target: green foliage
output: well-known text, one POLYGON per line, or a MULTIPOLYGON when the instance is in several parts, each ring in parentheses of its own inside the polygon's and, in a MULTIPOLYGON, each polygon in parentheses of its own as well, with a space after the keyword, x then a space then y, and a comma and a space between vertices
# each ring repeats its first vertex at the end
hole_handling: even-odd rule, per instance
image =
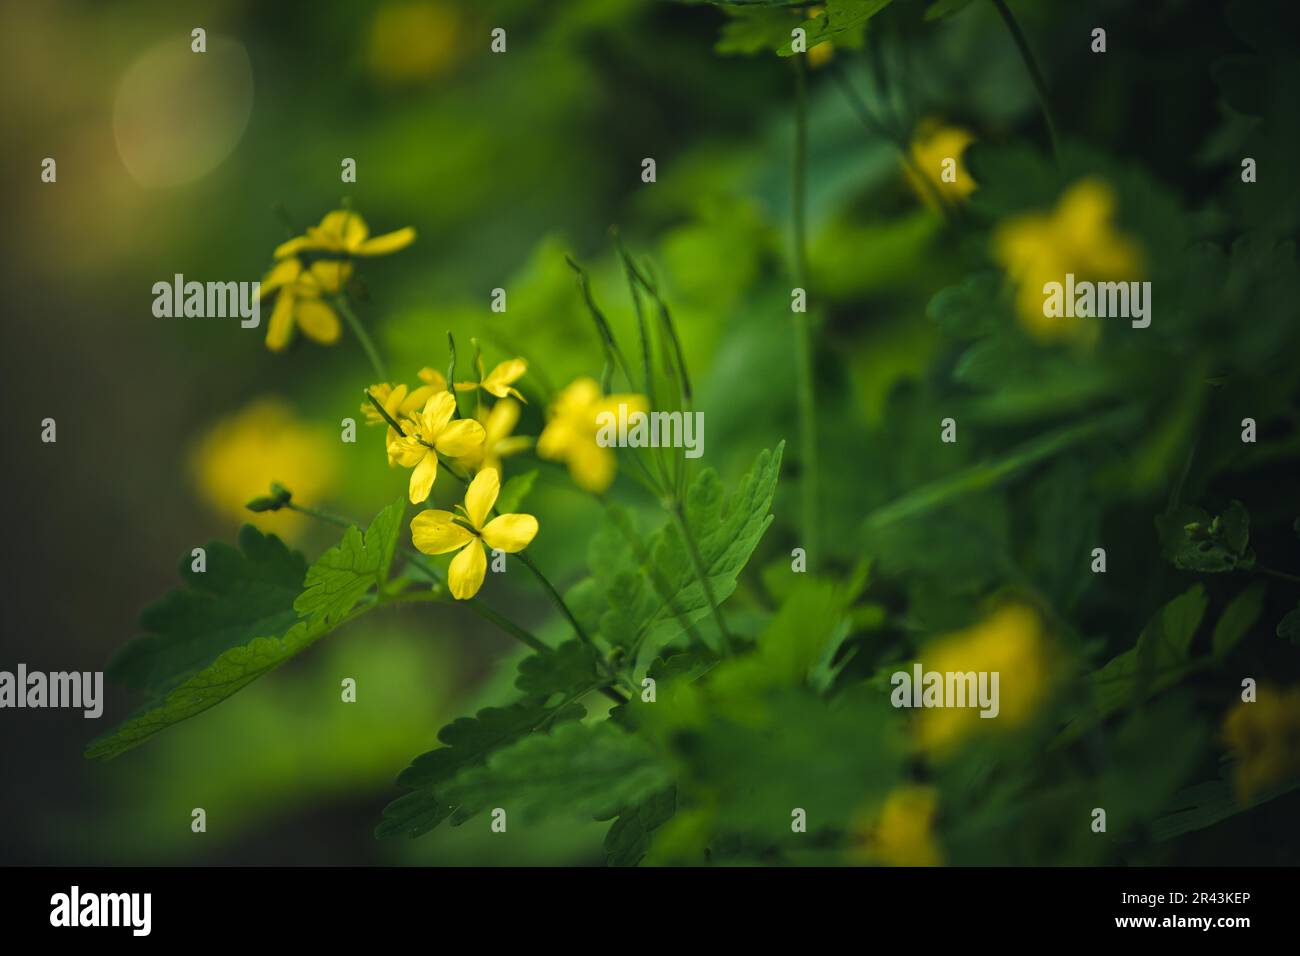
POLYGON ((151 700, 122 726, 88 745, 86 756, 108 759, 132 748, 158 732, 214 706, 372 606, 374 602, 360 603, 370 588, 381 585, 392 559, 404 506, 401 500, 380 512, 363 537, 356 528, 348 528, 343 541, 308 568, 274 536, 264 536, 248 525, 240 531, 240 552, 214 541, 209 547, 207 571, 192 572, 188 558, 181 567, 189 586, 172 593, 142 614, 141 624, 152 632, 129 645, 109 667, 111 677, 149 692, 151 700))
MULTIPOLYGON (((573 589, 571 599, 610 646, 623 649, 638 674, 670 643, 710 613, 709 597, 695 573, 689 545, 675 525, 667 523, 651 535, 641 536, 629 514, 615 507, 589 546, 588 560, 591 576, 573 589)), ((691 485, 686 496, 683 517, 696 545, 714 599, 722 603, 735 591, 737 580, 772 520, 770 512, 784 447, 783 443, 773 451, 763 451, 728 499, 714 470, 703 470, 691 485)))

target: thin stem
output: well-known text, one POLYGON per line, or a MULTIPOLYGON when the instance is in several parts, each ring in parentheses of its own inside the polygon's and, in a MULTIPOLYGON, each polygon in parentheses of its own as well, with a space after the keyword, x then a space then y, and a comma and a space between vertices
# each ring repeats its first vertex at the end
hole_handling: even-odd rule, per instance
POLYGON ((808 293, 807 246, 805 212, 806 200, 807 128, 806 66, 804 54, 795 57, 796 83, 796 122, 792 179, 792 222, 794 234, 794 262, 796 283, 805 293, 805 311, 794 313, 796 348, 796 386, 801 445, 801 500, 804 544, 810 565, 815 566, 820 554, 818 543, 818 514, 817 497, 818 475, 812 335, 806 300, 808 293))
POLYGON ((590 646, 595 647, 593 641, 571 611, 559 593, 543 573, 527 555, 521 551, 516 555, 521 561, 538 579, 553 601, 569 621, 578 636, 582 641, 590 646))
POLYGON ((1017 47, 1035 88, 1049 136, 1053 156, 1059 159, 1059 153, 1055 119, 1050 103, 1045 82, 1036 59, 1018 22, 1004 0, 991 0, 1007 27, 1017 47))
POLYGON ((399 423, 394 419, 380 402, 367 389, 364 393, 366 398, 376 409, 389 426, 393 428, 400 436, 406 437, 406 433, 399 423))
POLYGON ((732 649, 732 638, 715 595, 694 536, 687 523, 679 502, 673 501, 669 510, 685 541, 695 574, 701 584, 716 624, 720 632, 724 648, 729 654, 732 649))
POLYGON ((1279 579, 1295 583, 1300 583, 1300 576, 1296 576, 1288 573, 1275 570, 1264 566, 1256 565, 1254 569, 1256 572, 1278 578, 1279 579))
POLYGON ((390 382, 389 376, 385 366, 374 344, 348 303, 345 295, 340 294, 334 297, 334 302, 355 334, 367 355, 378 377, 381 382, 390 382))
MULTIPOLYGON (((536 652, 543 653, 551 651, 549 646, 525 629, 476 599, 458 603, 466 606, 476 614, 492 623, 536 652)), ((356 526, 354 522, 322 510, 289 502, 285 507, 333 525, 345 528, 356 526)), ((413 563, 433 579, 441 589, 442 584, 436 572, 425 561, 421 553, 403 547, 403 554, 413 563)), ((417 597, 403 594, 390 597, 387 601, 416 601, 417 597)), ((423 592, 432 595, 429 600, 445 599, 445 590, 423 592)))

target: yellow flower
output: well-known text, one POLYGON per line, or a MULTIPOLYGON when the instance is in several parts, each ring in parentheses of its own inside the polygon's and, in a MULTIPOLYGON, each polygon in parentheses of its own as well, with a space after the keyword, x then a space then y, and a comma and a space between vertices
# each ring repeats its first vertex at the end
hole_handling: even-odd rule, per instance
MULTIPOLYGON (((417 410, 422 408, 433 395, 447 390, 446 379, 442 374, 428 366, 417 372, 418 376, 425 384, 409 390, 405 384, 378 383, 370 386, 368 391, 383 406, 389 417, 400 423, 414 415, 417 410)), ((360 405, 368 426, 386 425, 387 421, 367 398, 360 405)), ((389 424, 387 431, 385 446, 389 447, 401 437, 389 424)), ((390 453, 389 458, 390 466, 397 464, 390 453)))
POLYGON ((371 24, 368 47, 368 59, 371 71, 379 80, 392 85, 414 84, 447 73, 455 64, 462 52, 464 31, 459 12, 445 2, 397 2, 384 4, 376 13, 371 24))
POLYGON ((980 708, 970 707, 926 708, 919 712, 918 743, 921 748, 942 756, 975 731, 1017 728, 1032 716, 1045 698, 1052 675, 1049 644, 1038 614, 1028 606, 1012 604, 1001 607, 980 623, 968 629, 939 638, 923 649, 920 661, 925 671, 945 673, 998 672, 998 715, 994 718, 980 718, 980 708))
POLYGON ((337 441, 303 423, 286 403, 276 398, 260 398, 214 424, 192 449, 190 467, 199 497, 209 506, 235 523, 253 522, 288 537, 296 535, 305 520, 301 514, 286 510, 253 514, 243 507, 248 500, 264 493, 271 482, 280 481, 305 502, 321 499, 334 487, 338 470, 337 441))
POLYGON ((456 407, 454 397, 445 390, 430 397, 421 412, 407 420, 405 436, 399 436, 388 446, 389 458, 403 467, 413 468, 409 483, 409 498, 412 503, 419 504, 427 499, 437 474, 439 452, 449 458, 460 458, 472 453, 484 440, 484 427, 476 421, 465 419, 452 420, 456 407))
POLYGON ((1064 193, 1051 215, 1032 213, 1013 218, 996 229, 993 236, 993 253, 1018 287, 1016 300, 1018 316, 1029 332, 1041 340, 1073 339, 1089 342, 1098 334, 1097 320, 1077 317, 1049 317, 1044 314, 1044 285, 1049 282, 1065 283, 1067 273, 1073 273, 1077 280, 1120 281, 1133 279, 1142 271, 1142 250, 1135 241, 1115 229, 1112 221, 1116 198, 1107 183, 1090 177, 1076 183, 1064 193))
POLYGON ((417 238, 414 229, 407 227, 370 239, 368 226, 358 213, 348 210, 336 210, 326 214, 318 226, 308 227, 306 235, 293 238, 277 247, 274 253, 275 258, 280 259, 303 252, 316 252, 340 255, 345 257, 386 255, 400 250, 411 244, 417 238))
POLYGON ((911 185, 923 201, 932 208, 937 208, 935 192, 945 201, 954 205, 962 203, 977 186, 962 161, 962 154, 974 139, 973 134, 961 127, 943 125, 934 121, 927 121, 919 126, 909 152, 916 168, 904 163, 904 170, 911 185), (953 160, 955 165, 953 181, 944 181, 944 168, 947 160, 953 160))
POLYGON ((488 469, 501 470, 501 459, 526 450, 532 443, 532 438, 525 436, 511 436, 520 416, 521 406, 512 399, 506 398, 496 402, 490 411, 483 407, 476 408, 475 417, 484 426, 485 438, 482 446, 458 461, 472 470, 488 469))
POLYGON ((512 359, 501 362, 489 373, 485 376, 481 355, 478 359, 480 382, 462 382, 455 385, 457 391, 471 391, 480 388, 497 398, 512 396, 522 402, 526 402, 522 394, 511 385, 527 372, 527 362, 521 358, 512 359))
MULTIPOLYGON (((834 43, 828 40, 817 44, 806 52, 807 64, 811 69, 818 69, 826 64, 833 58, 834 50, 834 43)), ((825 7, 817 6, 809 9, 806 13, 811 20, 825 15, 825 7)))
POLYGON ((603 492, 612 483, 616 469, 616 458, 614 449, 597 444, 598 417, 603 411, 616 415, 620 404, 627 406, 628 413, 648 410, 644 396, 633 394, 619 394, 602 396, 599 384, 593 379, 585 377, 574 381, 557 396, 548 413, 548 422, 538 440, 537 452, 545 458, 565 461, 575 482, 584 489, 597 493, 603 492))
POLYGON ((943 854, 933 835, 933 825, 938 803, 938 792, 932 787, 905 785, 891 791, 877 815, 856 831, 861 843, 852 854, 856 857, 888 865, 918 867, 943 865, 943 854))
POLYGON ((1248 805, 1266 789, 1300 775, 1300 685, 1286 690, 1259 687, 1257 700, 1253 703, 1239 702, 1225 718, 1222 735, 1235 757, 1234 782, 1238 800, 1243 805, 1248 805))
POLYGON ((486 571, 486 548, 517 554, 529 545, 538 532, 537 518, 527 514, 505 514, 486 521, 501 491, 499 473, 494 469, 485 469, 477 474, 467 489, 463 506, 458 506, 459 516, 448 511, 425 510, 411 521, 412 540, 416 548, 427 554, 436 555, 458 550, 448 569, 448 582, 453 598, 467 601, 480 590, 486 571))
POLYGON ((286 259, 276 264, 263 279, 260 286, 260 297, 264 299, 275 293, 276 301, 267 326, 266 345, 272 351, 283 351, 291 342, 296 325, 308 338, 329 346, 338 340, 341 329, 340 320, 333 307, 323 300, 323 296, 338 293, 351 276, 351 265, 341 261, 320 260, 305 269, 297 259, 286 259))

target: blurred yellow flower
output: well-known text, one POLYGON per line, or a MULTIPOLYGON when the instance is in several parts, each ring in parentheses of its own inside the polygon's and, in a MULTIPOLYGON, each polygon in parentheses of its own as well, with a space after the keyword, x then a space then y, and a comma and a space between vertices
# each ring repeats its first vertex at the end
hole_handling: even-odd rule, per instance
MULTIPOLYGON (((834 54, 834 43, 828 40, 817 44, 807 51, 807 63, 810 69, 818 69, 830 61, 834 54)), ((816 6, 808 9, 807 14, 810 19, 815 19, 825 14, 825 8, 821 6, 816 6)))
POLYGON ((397 436, 388 447, 389 459, 404 467, 413 468, 408 487, 409 499, 415 505, 427 499, 437 475, 439 453, 449 458, 460 458, 473 453, 484 441, 484 428, 479 422, 467 419, 452 420, 456 407, 455 399, 449 392, 441 391, 428 399, 422 411, 405 421, 405 436, 397 436))
POLYGON ((504 398, 495 403, 490 411, 481 405, 475 412, 476 419, 484 426, 485 438, 481 447, 458 461, 471 470, 489 469, 501 471, 501 459, 524 451, 532 445, 532 438, 527 436, 512 436, 513 429, 520 418, 521 406, 511 398, 504 398))
POLYGON ((937 209, 936 194, 949 204, 956 205, 964 201, 977 186, 962 161, 962 154, 974 139, 973 134, 961 127, 943 125, 933 120, 920 124, 909 150, 916 169, 904 162, 903 168, 909 182, 920 198, 930 207, 937 209), (951 159, 951 174, 947 173, 948 163, 951 159))
POLYGON ((425 0, 425 2, 391 2, 383 4, 376 13, 370 29, 368 56, 370 68, 377 79, 392 85, 415 83, 444 74, 454 65, 460 52, 462 33, 458 13, 447 3, 425 0))
POLYGON ((978 707, 938 707, 921 710, 918 717, 918 744, 924 750, 943 756, 972 733, 987 730, 1012 729, 1024 724, 1038 709, 1045 698, 1053 676, 1050 646, 1037 612, 1025 605, 1009 604, 1000 608, 976 626, 936 639, 921 651, 920 660, 927 671, 945 673, 999 673, 999 711, 995 718, 981 718, 978 707))
POLYGON ((266 345, 270 350, 278 352, 286 348, 292 340, 295 326, 309 338, 321 344, 332 345, 340 336, 341 326, 339 318, 333 307, 323 300, 324 296, 338 293, 351 276, 351 265, 337 260, 320 260, 305 269, 296 258, 279 261, 261 281, 260 295, 263 300, 274 293, 276 300, 267 326, 266 345))
POLYGON ((1067 272, 1082 280, 1121 281, 1135 278, 1142 271, 1143 257, 1139 243, 1116 230, 1112 221, 1116 201, 1110 186, 1097 179, 1087 178, 1075 183, 1062 196, 1052 214, 1031 213, 1016 217, 1000 225, 993 234, 993 253, 1017 286, 1016 307, 1022 323, 1031 334, 1043 341, 1067 339, 1089 342, 1097 337, 1099 329, 1096 319, 1076 317, 1048 317, 1044 309, 1044 286, 1050 282, 1065 282, 1067 272))
POLYGON ((1222 734, 1235 758, 1234 782, 1238 800, 1243 806, 1251 803, 1262 791, 1300 775, 1300 685, 1286 690, 1260 687, 1256 702, 1239 702, 1225 717, 1222 734))
POLYGON ((416 237, 414 228, 406 227, 371 239, 367 224, 359 214, 350 210, 336 210, 326 214, 318 226, 308 227, 306 235, 293 238, 277 247, 274 253, 275 258, 280 259, 304 252, 327 253, 346 257, 387 255, 400 250, 413 243, 416 237))
POLYGON ((905 785, 891 791, 877 814, 855 830, 859 842, 852 855, 861 860, 882 863, 887 865, 918 867, 943 865, 943 853, 933 835, 933 826, 938 804, 938 792, 932 787, 905 785))
POLYGON ((254 514, 243 507, 254 496, 265 494, 271 482, 280 481, 305 503, 321 499, 334 488, 338 471, 337 443, 329 435, 306 426, 285 402, 269 396, 255 400, 233 414, 218 421, 201 437, 190 453, 190 468, 198 495, 210 508, 237 523, 249 522, 291 538, 299 532, 305 517, 289 510, 254 514))
POLYGON ((597 444, 598 417, 603 411, 618 416, 619 405, 625 405, 629 414, 635 411, 647 412, 647 403, 644 396, 635 394, 619 394, 603 396, 599 384, 593 379, 584 377, 576 380, 559 393, 548 412, 548 421, 537 443, 538 454, 548 459, 565 461, 574 480, 580 487, 595 493, 604 492, 612 482, 617 468, 615 450, 597 444))
POLYGON ((527 514, 505 514, 486 521, 500 492, 500 477, 496 469, 484 469, 477 474, 466 491, 464 505, 456 507, 460 514, 437 510, 424 510, 411 521, 412 540, 415 547, 426 554, 435 555, 458 551, 448 569, 449 589, 456 600, 469 600, 480 590, 486 571, 486 548, 516 554, 529 545, 538 532, 537 518, 527 514))
POLYGON ((521 357, 500 362, 490 373, 484 374, 484 366, 480 355, 477 361, 480 379, 478 382, 460 382, 455 386, 458 391, 471 391, 480 388, 497 398, 513 397, 522 402, 527 402, 518 390, 511 386, 527 372, 527 362, 521 357))

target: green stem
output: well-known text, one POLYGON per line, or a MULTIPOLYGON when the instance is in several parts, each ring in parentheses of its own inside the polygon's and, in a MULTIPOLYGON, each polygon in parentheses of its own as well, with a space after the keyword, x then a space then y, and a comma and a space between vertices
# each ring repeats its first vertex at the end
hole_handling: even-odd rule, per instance
POLYGON ((1256 572, 1278 578, 1289 582, 1300 583, 1300 576, 1292 575, 1288 573, 1275 570, 1264 566, 1256 565, 1254 569, 1256 572))
POLYGON ((592 640, 573 614, 559 593, 542 572, 526 554, 521 551, 515 555, 538 579, 552 600, 569 621, 579 638, 585 643, 594 648, 595 646, 592 640))
POLYGON ((1003 20, 1017 47, 1035 88, 1049 136, 1053 156, 1059 159, 1059 153, 1055 119, 1050 103, 1045 82, 1029 43, 1017 20, 1003 0, 991 0, 1003 20))
MULTIPOLYGON (((805 311, 794 313, 796 348, 796 386, 801 445, 801 499, 804 542, 810 569, 820 558, 817 497, 818 473, 812 334, 805 300, 805 311)), ((805 57, 801 54, 795 58, 796 80, 796 123, 792 177, 792 222, 794 234, 794 261, 796 281, 808 297, 807 243, 805 215, 807 148, 807 110, 805 57)))
POLYGON ((669 510, 685 541, 695 574, 701 585, 720 633, 724 648, 729 654, 733 649, 732 638, 715 595, 694 536, 687 523, 679 502, 675 500, 671 503, 669 510))
POLYGON ((345 295, 340 294, 334 297, 334 303, 349 325, 365 351, 380 381, 386 383, 390 381, 386 368, 374 344, 348 303, 345 295))

